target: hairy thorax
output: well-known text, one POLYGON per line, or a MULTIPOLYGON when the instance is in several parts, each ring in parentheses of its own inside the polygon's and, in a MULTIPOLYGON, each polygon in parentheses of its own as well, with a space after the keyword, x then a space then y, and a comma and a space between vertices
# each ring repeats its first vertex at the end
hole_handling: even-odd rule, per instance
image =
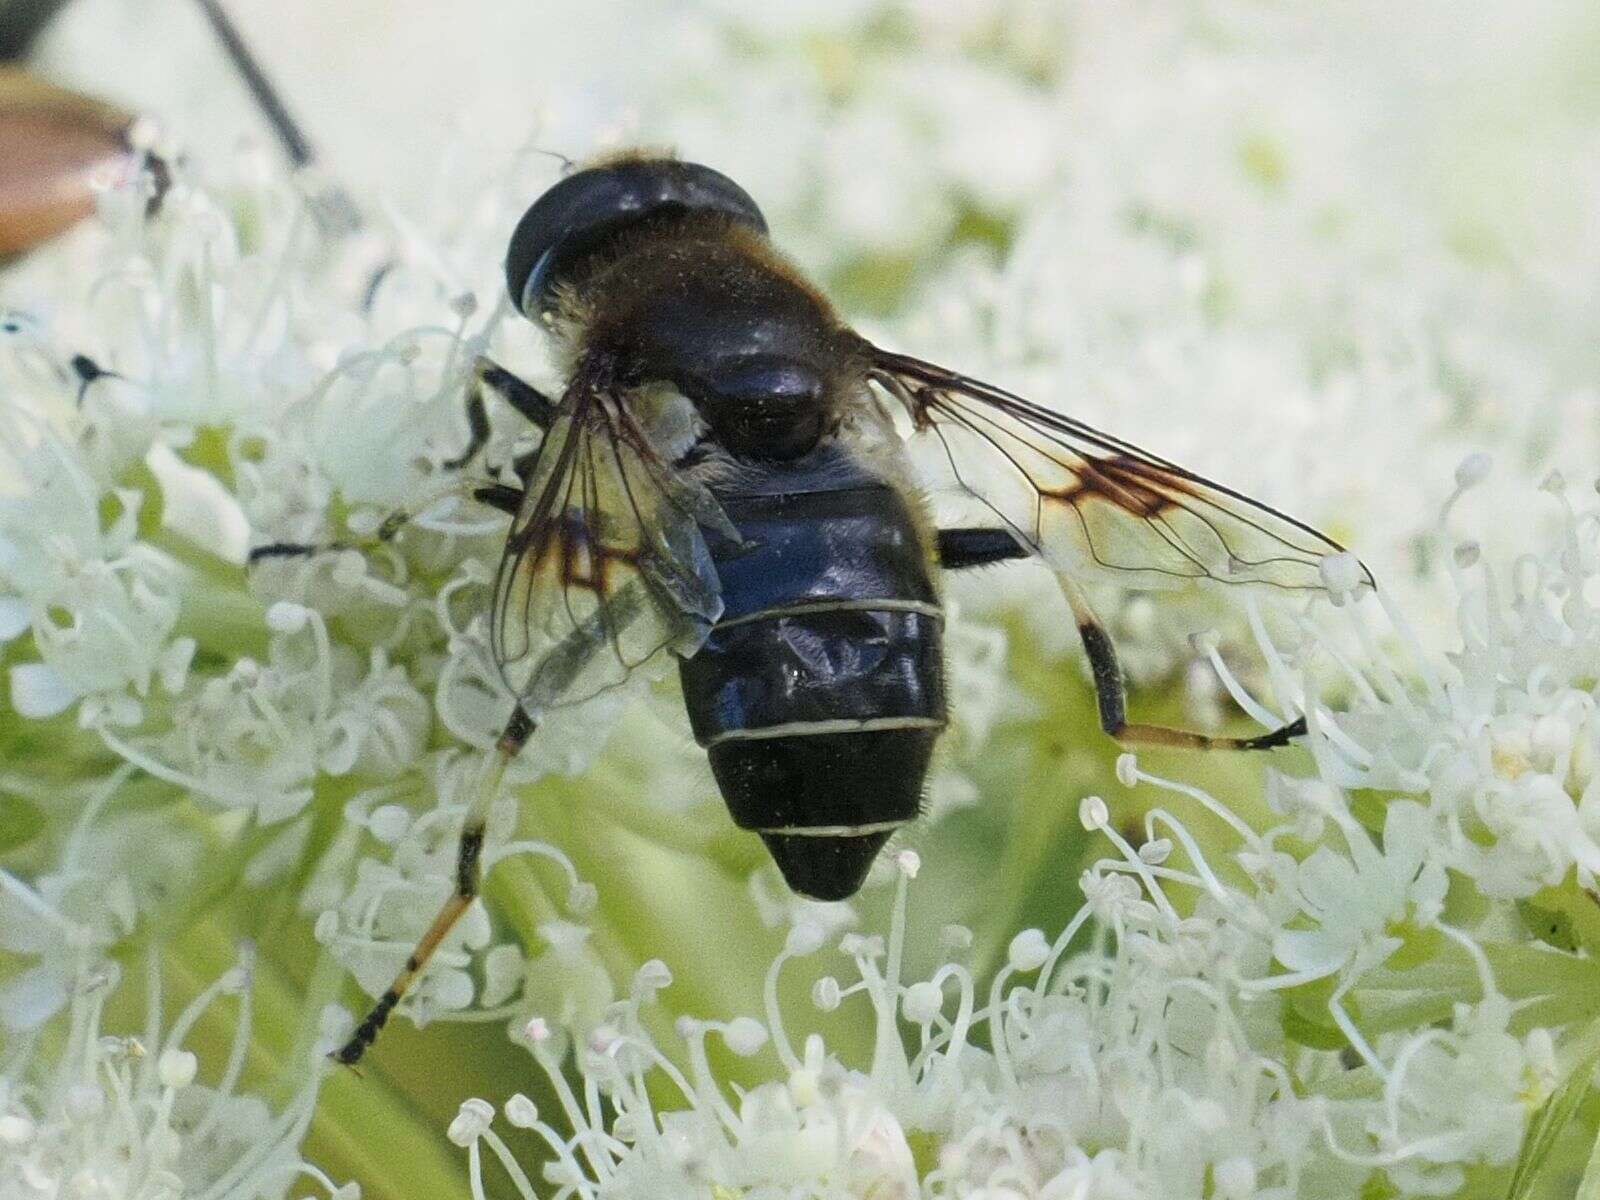
POLYGON ((574 291, 571 330, 578 355, 598 354, 610 360, 624 386, 668 382, 693 402, 721 444, 740 456, 788 460, 805 453, 836 428, 845 402, 862 385, 852 337, 817 291, 758 238, 719 222, 684 223, 674 230, 647 232, 586 274, 574 291))

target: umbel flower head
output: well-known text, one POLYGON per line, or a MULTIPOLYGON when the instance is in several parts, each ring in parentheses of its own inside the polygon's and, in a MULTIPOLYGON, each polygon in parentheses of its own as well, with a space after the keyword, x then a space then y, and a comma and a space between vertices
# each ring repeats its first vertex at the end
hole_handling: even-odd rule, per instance
MULTIPOLYGON (((1574 952, 1570 925, 1531 923, 1519 901, 1541 887, 1541 911, 1571 912, 1592 901, 1583 814, 1590 784, 1572 749, 1594 735, 1563 725, 1508 762, 1495 731, 1529 708, 1588 716, 1595 677, 1573 631, 1588 628, 1593 580, 1600 576, 1600 514, 1569 511, 1557 548, 1522 564, 1527 587, 1509 609, 1500 606, 1492 573, 1462 591, 1465 644, 1449 661, 1419 661, 1415 686, 1404 685, 1376 658, 1363 669, 1341 656, 1340 694, 1359 693, 1337 714, 1305 692, 1313 718, 1313 773, 1272 776, 1268 828, 1255 831, 1209 792, 1147 774, 1130 755, 1117 766, 1121 785, 1162 795, 1130 840, 1111 823, 1104 799, 1084 796, 1079 816, 1113 851, 1082 874, 1083 909, 1053 937, 1033 928, 1013 936, 1002 967, 986 982, 964 961, 971 934, 947 928, 944 960, 915 979, 906 970, 906 904, 921 862, 904 850, 886 938, 796 923, 769 969, 761 1015, 677 1019, 674 1040, 658 1037, 644 1018, 672 981, 666 965, 652 961, 570 1048, 582 1085, 568 1081, 567 1041, 542 1017, 519 1033, 560 1099, 552 1114, 517 1093, 502 1108, 469 1098, 450 1127, 478 1190, 503 1171, 521 1196, 876 1196, 1264 1197, 1470 1194, 1470 1179, 1503 1189, 1521 1155, 1530 1177, 1525 1132, 1567 1077, 1582 1089, 1592 1068, 1593 959, 1574 952), (817 974, 810 990, 817 1011, 859 1005, 874 1034, 865 1055, 839 1054, 780 1000, 779 975, 818 957, 831 940, 853 979, 817 974), (762 1082, 731 1088, 711 1065, 709 1042, 771 1064, 762 1082), (524 1166, 496 1131, 497 1117, 542 1139, 542 1172, 524 1166), (1538 854, 1547 878, 1508 894, 1501 859, 1538 854), (1546 803, 1504 811, 1506 785, 1533 772, 1546 803), (1193 828, 1205 814, 1231 828, 1231 852, 1205 851, 1193 828), (1450 835, 1465 811, 1499 815, 1469 840, 1450 835), (1545 830, 1556 819, 1573 832, 1562 851, 1546 847, 1545 830)), ((1261 635, 1286 687, 1349 631, 1372 647, 1364 616, 1352 605, 1338 621, 1290 620, 1295 646, 1261 635)))
MULTIPOLYGON (((459 289, 448 238, 412 259, 402 239, 377 232, 328 243, 289 182, 247 156, 209 183, 180 171, 151 216, 147 187, 107 191, 97 226, 7 276, 0 327, 0 646, 5 850, 18 849, 18 879, 71 922, 72 938, 8 928, 0 982, 7 1047, 71 1025, 85 964, 137 954, 165 955, 171 931, 254 943, 280 1000, 269 1040, 312 1045, 347 972, 368 995, 381 992, 455 881, 454 844, 469 783, 511 704, 487 650, 488 579, 504 539, 504 518, 437 504, 395 545, 247 566, 253 543, 362 539, 400 502, 433 492, 466 434, 459 398, 475 351, 539 363, 531 332, 501 348, 504 312, 459 289)), ((680 858, 647 880, 654 904, 720 911, 756 945, 775 937, 756 916, 746 884, 758 861, 748 846, 726 850, 692 821, 676 840, 661 818, 709 795, 678 705, 638 701, 649 679, 544 723, 538 750, 518 763, 492 821, 484 860, 509 903, 475 908, 442 949, 401 1015, 522 1024, 536 1011, 581 1027, 614 998, 619 971, 650 927, 626 904, 597 913, 594 877, 614 868, 618 836, 650 838, 680 858), (523 801, 542 794, 606 816, 606 834, 579 827, 557 847, 523 801), (589 766, 620 719, 637 734, 580 792, 563 778, 589 766)), ((978 630, 952 639, 952 678, 971 700, 958 736, 968 755, 1009 706, 996 670, 997 633, 978 630)), ((504 231, 488 216, 461 256, 485 276, 480 295, 500 294, 487 239, 504 231)), ((935 786, 947 810, 973 798, 955 754, 935 786)), ((490 461, 505 463, 520 446, 518 426, 497 413, 490 461)), ((772 921, 792 905, 755 883, 772 921)), ((507 209, 538 185, 506 184, 507 209)))
MULTIPOLYGON (((432 209, 395 217, 373 203, 363 230, 329 240, 293 182, 255 156, 181 171, 152 219, 139 188, 105 194, 98 223, 0 279, 0 614, 0 1069, 0 1180, 58 1196, 78 1181, 120 1194, 223 1196, 333 1190, 305 1160, 381 1195, 586 1194, 1282 1198, 1425 1195, 1572 1194, 1596 1127, 1580 1099, 1594 1061, 1594 518, 1498 474, 1505 517, 1548 514, 1556 538, 1506 571, 1491 543, 1530 522, 1496 522, 1482 551, 1419 534, 1465 445, 1492 436, 1519 460, 1552 440, 1581 464, 1589 448, 1586 332, 1559 356, 1527 313, 1583 312, 1593 253, 1513 271, 1520 244, 1480 227, 1414 230, 1415 203, 1355 149, 1339 56, 1286 68, 1277 17, 1062 14, 1012 0, 963 10, 854 3, 788 16, 672 17, 652 111, 687 148, 716 144, 842 301, 898 335, 1276 500, 1360 546, 1384 580, 1454 579, 1449 657, 1372 604, 1302 612, 1228 595, 1121 601, 1112 623, 1144 705, 1168 704, 1199 723, 1307 712, 1309 753, 1256 762, 1113 761, 1043 572, 952 583, 949 641, 954 720, 922 821, 855 908, 797 902, 726 825, 671 691, 648 681, 545 723, 490 822, 488 893, 444 946, 360 1081, 312 1069, 357 1006, 385 986, 452 884, 454 839, 472 775, 510 706, 486 649, 487 592, 505 520, 441 500, 393 544, 245 567, 252 544, 365 540, 395 506, 434 497, 468 433, 458 400, 475 352, 548 383, 543 345, 499 300, 505 231, 556 170, 546 157, 443 173, 432 209), (123 1122, 86 1137, 56 1084, 123 1122), (785 138, 751 97, 800 97, 785 138), (1225 632, 1198 653, 1185 635, 1197 618, 1225 632), (250 991, 228 963, 253 944, 250 991)), ((486 462, 505 464, 534 440, 497 409, 486 462)))

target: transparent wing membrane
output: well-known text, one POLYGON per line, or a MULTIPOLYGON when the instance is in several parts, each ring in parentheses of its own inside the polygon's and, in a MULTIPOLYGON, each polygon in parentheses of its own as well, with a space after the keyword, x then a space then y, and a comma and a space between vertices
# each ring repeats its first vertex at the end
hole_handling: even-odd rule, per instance
MULTIPOLYGON (((1343 548, 1314 529, 1248 497, 1111 436, 1003 390, 918 359, 872 348, 870 377, 906 407, 916 432, 938 438, 956 484, 985 507, 1055 568, 1079 576, 1110 574, 1145 587, 1162 587, 1199 579, 1265 585, 1294 590, 1322 590, 1321 560, 1343 548)), ((1373 583, 1363 566, 1362 582, 1373 583)))
POLYGON ((718 582, 701 525, 736 537, 713 496, 663 462, 638 422, 599 370, 589 365, 579 369, 542 444, 497 575, 491 625, 493 654, 507 683, 531 713, 581 701, 622 683, 630 673, 665 649, 691 655, 704 640, 721 610, 718 582))

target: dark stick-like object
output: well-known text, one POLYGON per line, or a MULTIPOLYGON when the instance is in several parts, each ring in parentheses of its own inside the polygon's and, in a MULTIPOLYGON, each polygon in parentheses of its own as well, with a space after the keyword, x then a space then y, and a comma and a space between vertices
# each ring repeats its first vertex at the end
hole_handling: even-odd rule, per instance
POLYGON ((298 168, 308 167, 316 160, 314 150, 239 32, 217 0, 198 0, 199 6, 278 138, 293 165, 298 168))
POLYGON ((25 58, 38 35, 64 5, 66 0, 7 0, 0 4, 0 61, 19 62, 25 58))
MULTIPOLYGON (((218 0, 196 0, 200 8, 283 148, 292 165, 298 170, 311 167, 318 159, 314 148, 238 30, 218 0)), ((311 207, 324 231, 335 234, 352 231, 361 225, 360 209, 338 183, 330 183, 318 194, 310 197, 311 207)))

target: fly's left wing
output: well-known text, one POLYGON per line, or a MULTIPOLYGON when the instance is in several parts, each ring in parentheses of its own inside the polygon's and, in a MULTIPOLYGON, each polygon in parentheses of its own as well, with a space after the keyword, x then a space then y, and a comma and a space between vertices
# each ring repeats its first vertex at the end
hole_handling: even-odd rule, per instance
POLYGON ((539 450, 497 574, 491 618, 491 651, 506 683, 531 714, 585 700, 624 681, 632 671, 665 649, 687 656, 697 650, 722 610, 718 583, 705 533, 739 539, 736 531, 709 492, 664 461, 602 361, 581 363, 539 450))
MULTIPOLYGON (((1017 537, 1059 571, 1076 574, 1108 573, 1139 586, 1162 587, 1192 580, 1261 584, 1292 590, 1322 590, 1321 560, 1344 548, 1316 530, 1242 494, 1017 395, 928 362, 865 345, 869 378, 904 405, 916 431, 939 438, 957 484, 995 514, 1017 537)), ((1373 578, 1363 565, 1360 580, 1370 586, 1373 578)))

